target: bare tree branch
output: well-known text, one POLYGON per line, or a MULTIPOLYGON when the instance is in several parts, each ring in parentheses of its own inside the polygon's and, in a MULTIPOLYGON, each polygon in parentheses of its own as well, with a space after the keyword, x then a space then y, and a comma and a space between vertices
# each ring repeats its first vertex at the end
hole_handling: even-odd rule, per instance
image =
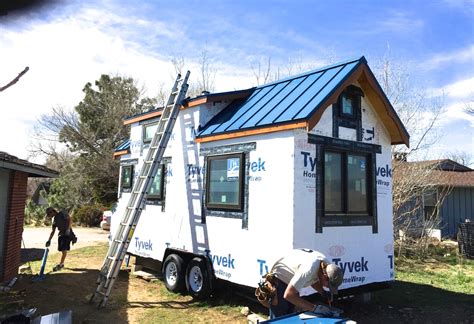
POLYGON ((28 65, 22 72, 21 71, 17 77, 16 77, 10 82, 6 85, 2 87, 0 87, 0 92, 4 91, 5 90, 19 81, 20 78, 27 72, 28 72, 29 68, 28 65))

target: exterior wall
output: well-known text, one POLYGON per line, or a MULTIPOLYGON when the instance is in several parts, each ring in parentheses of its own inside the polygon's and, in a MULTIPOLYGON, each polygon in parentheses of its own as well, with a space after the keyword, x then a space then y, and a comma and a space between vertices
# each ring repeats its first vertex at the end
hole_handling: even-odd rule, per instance
POLYGON ((444 200, 440 212, 441 226, 440 224, 442 237, 456 237, 458 230, 458 225, 468 219, 472 222, 474 222, 474 188, 454 188, 444 200))
POLYGON ((24 219, 24 211, 26 198, 27 180, 27 174, 19 171, 13 171, 12 173, 9 200, 9 205, 7 215, 5 231, 4 251, 3 270, 4 268, 3 278, 0 278, 0 282, 7 282, 18 274, 18 268, 20 264, 21 250, 21 243, 24 219))
POLYGON ((5 253, 4 249, 5 243, 5 236, 7 232, 5 226, 7 218, 8 206, 8 201, 10 189, 10 171, 6 170, 0 169, 0 284, 4 281, 2 281, 4 270, 3 263, 5 253))
MULTIPOLYGON (((372 226, 349 226, 323 227, 322 233, 316 233, 316 185, 318 181, 315 170, 316 152, 316 145, 308 143, 308 135, 306 130, 295 130, 294 171, 295 175, 294 210, 294 231, 293 235, 295 248, 311 248, 316 249, 344 268, 344 282, 341 289, 354 287, 362 284, 394 280, 393 253, 392 196, 391 157, 391 142, 388 132, 381 122, 371 104, 366 98, 362 98, 361 107, 362 135, 362 142, 381 146, 382 150, 380 154, 376 154, 376 193, 377 215, 377 232, 373 232, 372 226), (354 267, 359 262, 367 267, 354 267), (387 171, 380 172, 381 168, 387 171)), ((309 133, 322 136, 333 137, 333 110, 331 106, 326 109, 317 125, 309 133)), ((339 138, 351 141, 356 141, 356 130, 339 127, 339 138)))
MULTIPOLYGON (((372 226, 354 226, 324 227, 322 233, 315 233, 315 198, 316 178, 312 176, 310 166, 306 165, 302 151, 307 151, 313 159, 316 153, 314 144, 308 144, 308 132, 304 130, 292 130, 200 143, 194 141, 196 129, 207 122, 214 113, 209 113, 210 104, 181 110, 163 158, 172 160, 167 168, 165 205, 147 205, 134 232, 128 251, 139 256, 162 260, 167 247, 199 254, 210 253, 216 277, 247 286, 255 286, 263 274, 269 271, 275 261, 294 248, 309 248, 320 251, 339 262, 346 272, 347 281, 342 288, 348 288, 366 284, 394 280, 393 251, 391 155, 390 137, 369 102, 362 99, 362 111, 363 142, 381 146, 382 152, 376 155, 376 171, 377 229, 374 233, 372 226), (205 152, 223 152, 227 148, 246 145, 255 147, 246 152, 245 216, 240 217, 224 211, 219 215, 206 212, 204 207, 205 167, 205 152)), ((136 160, 137 166, 134 170, 134 178, 138 176, 146 151, 141 143, 142 125, 135 123, 131 129, 131 154, 121 157, 122 165, 136 160)), ((330 106, 324 113, 319 123, 310 133, 332 137, 332 110, 330 106)), ((122 193, 117 210, 118 217, 113 218, 113 233, 127 204, 130 193, 122 193)), ((339 127, 340 138, 356 141, 356 133, 351 129, 339 127)))

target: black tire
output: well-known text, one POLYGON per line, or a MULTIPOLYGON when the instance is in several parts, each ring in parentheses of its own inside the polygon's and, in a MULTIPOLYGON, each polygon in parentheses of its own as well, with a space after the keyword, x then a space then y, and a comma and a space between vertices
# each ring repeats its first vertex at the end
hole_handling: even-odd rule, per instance
POLYGON ((204 299, 210 296, 213 290, 215 278, 209 261, 205 258, 195 257, 189 263, 187 267, 186 274, 186 285, 188 293, 195 299, 204 299))
POLYGON ((170 291, 176 293, 180 293, 185 291, 186 286, 185 281, 186 281, 184 267, 185 267, 183 259, 179 255, 175 254, 170 254, 165 260, 163 267, 163 277, 166 288, 170 291))

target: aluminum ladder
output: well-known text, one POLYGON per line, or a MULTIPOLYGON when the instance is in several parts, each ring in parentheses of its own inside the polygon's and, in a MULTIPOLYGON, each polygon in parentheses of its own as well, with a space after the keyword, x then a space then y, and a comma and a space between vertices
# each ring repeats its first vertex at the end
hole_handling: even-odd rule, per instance
POLYGON ((97 288, 90 298, 89 302, 92 303, 97 296, 101 296, 102 300, 98 303, 98 308, 104 307, 109 297, 114 283, 117 277, 130 242, 144 206, 144 201, 159 167, 172 132, 182 102, 185 97, 188 87, 188 80, 190 72, 187 71, 186 76, 182 79, 179 73, 177 77, 166 105, 163 110, 155 132, 139 175, 133 186, 128 203, 121 220, 118 228, 115 233, 107 254, 102 265, 97 282, 97 288))

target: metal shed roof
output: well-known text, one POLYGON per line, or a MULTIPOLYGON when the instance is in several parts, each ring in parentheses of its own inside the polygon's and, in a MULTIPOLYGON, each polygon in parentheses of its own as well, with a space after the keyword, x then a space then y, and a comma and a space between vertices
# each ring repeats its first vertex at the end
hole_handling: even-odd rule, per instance
POLYGON ((351 60, 327 67, 302 74, 257 87, 250 97, 237 107, 233 107, 233 112, 230 117, 228 113, 219 114, 204 127, 199 136, 215 135, 220 133, 291 122, 308 119, 320 105, 354 70, 360 64, 366 62, 364 57, 355 60, 351 60))
POLYGON ((370 92, 370 98, 377 101, 375 105, 378 112, 389 130, 392 137, 392 144, 409 144, 409 135, 368 67, 366 59, 362 57, 350 60, 264 85, 256 87, 252 94, 246 99, 234 102, 213 118, 202 128, 198 135, 197 141, 207 141, 212 139, 222 139, 237 136, 237 132, 243 133, 255 130, 275 131, 285 129, 279 126, 289 126, 286 128, 306 127, 310 130, 315 124, 326 107, 336 101, 337 97, 348 84, 357 81, 363 83, 366 90, 370 92))

